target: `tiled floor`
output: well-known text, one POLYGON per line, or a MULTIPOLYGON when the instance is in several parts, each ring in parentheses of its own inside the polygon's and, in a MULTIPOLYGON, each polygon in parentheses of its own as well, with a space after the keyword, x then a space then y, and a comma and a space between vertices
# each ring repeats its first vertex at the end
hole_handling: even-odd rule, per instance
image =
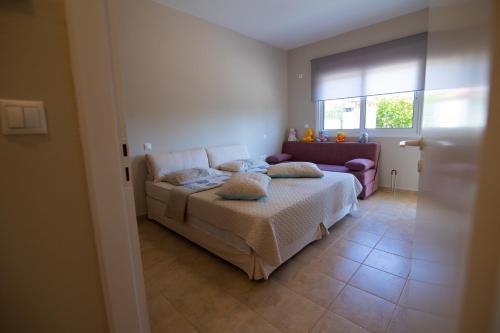
POLYGON ((139 223, 139 228, 148 301, 153 332, 379 332, 405 332, 418 331, 431 322, 439 320, 437 316, 419 311, 425 306, 425 293, 416 299, 407 296, 413 292, 418 294, 421 282, 409 279, 411 267, 410 259, 416 200, 415 195, 410 193, 395 194, 379 191, 369 199, 360 202, 361 210, 352 216, 348 216, 331 228, 329 236, 308 246, 271 275, 270 280, 250 281, 244 272, 154 222, 145 220, 139 223))

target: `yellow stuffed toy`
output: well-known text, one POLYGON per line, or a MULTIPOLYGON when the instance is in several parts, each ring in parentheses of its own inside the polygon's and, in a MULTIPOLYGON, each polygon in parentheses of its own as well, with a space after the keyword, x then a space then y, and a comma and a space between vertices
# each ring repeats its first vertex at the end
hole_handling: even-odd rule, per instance
POLYGON ((314 132, 311 128, 307 128, 305 132, 305 136, 303 137, 303 141, 306 142, 313 142, 314 140, 314 132))
POLYGON ((343 132, 339 132, 336 137, 336 141, 337 143, 344 142, 345 142, 345 133, 343 132))

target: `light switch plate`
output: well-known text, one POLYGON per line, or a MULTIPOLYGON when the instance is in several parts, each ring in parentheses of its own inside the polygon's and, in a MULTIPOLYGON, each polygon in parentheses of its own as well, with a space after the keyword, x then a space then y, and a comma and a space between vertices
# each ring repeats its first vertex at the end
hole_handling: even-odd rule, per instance
POLYGON ((0 100, 0 108, 2 127, 2 133, 6 135, 17 135, 40 134, 47 134, 47 127, 45 111, 43 102, 39 101, 7 100, 0 100))
POLYGON ((6 108, 7 118, 6 116, 7 122, 7 127, 10 129, 20 129, 25 128, 25 124, 23 108, 18 106, 7 106, 6 108))

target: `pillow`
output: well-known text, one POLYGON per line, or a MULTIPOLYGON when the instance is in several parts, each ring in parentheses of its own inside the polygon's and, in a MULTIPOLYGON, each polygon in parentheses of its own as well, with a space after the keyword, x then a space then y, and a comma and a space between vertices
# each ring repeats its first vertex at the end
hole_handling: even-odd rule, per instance
POLYGON ((246 171, 252 169, 266 168, 270 165, 264 161, 253 159, 242 159, 240 160, 235 160, 221 164, 217 167, 221 170, 233 172, 239 172, 246 171))
POLYGON ((349 168, 352 171, 364 171, 373 168, 375 165, 374 161, 368 159, 358 158, 349 161, 345 163, 345 166, 349 168))
POLYGON ((290 160, 292 157, 292 155, 290 154, 284 153, 281 153, 273 155, 267 157, 266 161, 269 163, 278 163, 290 160))
POLYGON ((149 153, 145 156, 148 172, 152 177, 155 182, 161 181, 162 177, 169 173, 190 168, 209 168, 207 154, 203 148, 195 149, 165 153, 149 153))
POLYGON ((245 161, 246 160, 233 160, 235 161, 231 161, 218 165, 218 169, 226 171, 235 172, 239 172, 244 171, 247 169, 247 165, 245 161))
POLYGON ((161 180, 177 186, 186 185, 194 182, 202 178, 206 178, 210 176, 222 174, 222 172, 214 169, 206 168, 190 168, 186 169, 177 171, 169 173, 161 178, 161 180))
POLYGON ((313 163, 307 162, 288 162, 270 166, 267 173, 270 177, 275 178, 319 178, 324 175, 322 171, 313 163))
POLYGON ((228 145, 226 146, 220 146, 210 147, 206 148, 206 153, 208 157, 209 165, 212 168, 218 168, 219 165, 230 161, 242 159, 246 159, 250 158, 250 156, 247 147, 244 145, 228 145))
POLYGON ((266 175, 258 173, 236 173, 222 186, 216 194, 225 199, 232 200, 256 200, 268 196, 268 186, 271 179, 266 175))

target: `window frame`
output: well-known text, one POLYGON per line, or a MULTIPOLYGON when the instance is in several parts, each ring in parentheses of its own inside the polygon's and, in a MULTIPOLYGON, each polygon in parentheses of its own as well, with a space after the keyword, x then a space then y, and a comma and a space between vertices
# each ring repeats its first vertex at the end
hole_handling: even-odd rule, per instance
MULTIPOLYGON (((421 130, 422 115, 424 92, 422 91, 414 91, 414 97, 413 104, 414 108, 413 113, 412 128, 381 128, 373 129, 365 128, 366 124, 366 100, 367 96, 360 96, 361 101, 360 104, 360 120, 359 129, 324 129, 324 101, 316 101, 316 127, 320 130, 325 131, 325 134, 332 137, 336 136, 338 132, 344 132, 347 137, 358 137, 362 131, 366 131, 370 137, 419 137, 421 130)), ((380 94, 383 95, 391 95, 389 94, 380 94)))

